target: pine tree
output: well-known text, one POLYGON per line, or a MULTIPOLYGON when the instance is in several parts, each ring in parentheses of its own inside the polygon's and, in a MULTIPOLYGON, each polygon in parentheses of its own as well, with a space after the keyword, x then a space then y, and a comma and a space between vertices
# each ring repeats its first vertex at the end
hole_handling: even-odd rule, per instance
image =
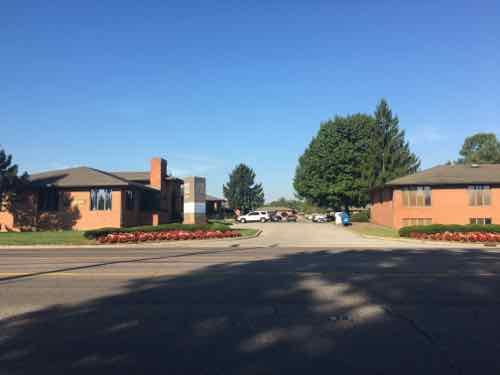
POLYGON ((255 209, 255 208, 264 204, 264 192, 261 184, 255 184, 255 173, 251 168, 244 164, 240 164, 234 168, 229 177, 229 180, 227 184, 223 186, 224 195, 228 202, 229 206, 234 209, 238 208, 244 212, 255 209))
POLYGON ((0 150, 0 210, 4 208, 8 207, 14 196, 17 191, 27 179, 27 175, 18 176, 18 167, 16 164, 12 164, 12 156, 6 154, 5 150, 0 150))
POLYGON ((391 110, 386 100, 382 99, 378 105, 374 114, 375 119, 372 136, 369 149, 368 163, 365 168, 366 178, 370 188, 381 186, 393 179, 417 172, 421 164, 418 157, 410 151, 409 145, 405 138, 405 132, 399 128, 399 121, 398 117, 393 115, 391 110))

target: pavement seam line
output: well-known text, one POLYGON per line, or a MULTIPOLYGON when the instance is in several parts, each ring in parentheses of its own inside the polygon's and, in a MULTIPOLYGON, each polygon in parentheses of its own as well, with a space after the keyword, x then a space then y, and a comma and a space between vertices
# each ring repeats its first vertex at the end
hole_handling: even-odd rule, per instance
POLYGON ((71 271, 77 271, 91 268, 104 267, 117 264, 136 263, 153 260, 157 260, 175 258, 186 257, 200 255, 214 254, 226 252, 231 252, 251 250, 257 249, 257 247, 241 248, 225 248, 222 250, 208 250, 172 255, 162 256, 158 257, 138 258, 123 260, 104 262, 81 266, 52 270, 20 275, 0 278, 0 283, 21 279, 48 275, 71 271))
POLYGON ((405 315, 400 312, 397 312, 387 305, 383 305, 382 307, 385 312, 389 315, 397 319, 401 320, 405 322, 416 332, 426 340, 429 344, 437 349, 440 356, 445 362, 449 368, 453 371, 458 375, 462 375, 463 373, 459 367, 451 357, 448 350, 447 350, 441 346, 436 338, 423 327, 422 327, 413 319, 405 315))

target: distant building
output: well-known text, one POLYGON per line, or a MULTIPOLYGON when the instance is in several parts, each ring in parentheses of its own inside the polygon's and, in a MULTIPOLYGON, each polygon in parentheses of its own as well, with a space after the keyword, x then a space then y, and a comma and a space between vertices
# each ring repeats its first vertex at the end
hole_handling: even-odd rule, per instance
POLYGON ((480 165, 445 165, 436 167, 390 181, 383 187, 373 190, 371 194, 371 222, 395 228, 413 225, 442 224, 500 224, 500 164, 482 164, 480 165))
POLYGON ((206 194, 206 214, 208 218, 220 218, 224 217, 225 211, 227 207, 227 200, 223 198, 220 198, 206 194))

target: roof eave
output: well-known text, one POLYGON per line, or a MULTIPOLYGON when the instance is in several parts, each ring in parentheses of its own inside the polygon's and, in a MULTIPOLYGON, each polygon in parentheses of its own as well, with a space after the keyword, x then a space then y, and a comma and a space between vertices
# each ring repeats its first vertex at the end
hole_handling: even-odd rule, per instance
POLYGON ((500 185, 500 181, 487 181, 475 180, 477 181, 447 182, 428 182, 422 181, 418 182, 398 183, 388 183, 383 186, 393 188, 397 187, 414 186, 456 186, 479 185, 500 185))

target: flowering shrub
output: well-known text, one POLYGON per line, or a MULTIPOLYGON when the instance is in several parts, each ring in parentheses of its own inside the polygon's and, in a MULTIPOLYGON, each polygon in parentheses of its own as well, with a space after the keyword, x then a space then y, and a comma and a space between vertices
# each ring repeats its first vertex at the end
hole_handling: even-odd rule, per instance
POLYGON ((429 240, 438 240, 464 242, 500 242, 500 233, 492 232, 451 232, 448 231, 444 232, 430 233, 410 232, 409 236, 414 239, 429 240))
POLYGON ((97 237, 97 241, 100 243, 122 243, 137 242, 154 241, 177 240, 186 240, 207 239, 226 238, 237 237, 241 236, 240 232, 232 230, 198 230, 194 231, 174 230, 164 231, 146 232, 142 231, 130 232, 116 232, 107 234, 97 237))
POLYGON ((500 225, 490 224, 485 225, 477 224, 458 225, 458 224, 445 225, 441 224, 432 224, 430 225, 423 225, 402 227, 399 231, 399 235, 402 237, 410 237, 412 233, 427 234, 434 234, 441 233, 443 234, 447 232, 456 233, 500 233, 500 225))
POLYGON ((148 232, 183 231, 189 231, 189 232, 201 230, 206 231, 225 231, 230 229, 229 224, 219 223, 195 224, 171 223, 170 224, 148 225, 135 227, 113 228, 103 228, 84 231, 84 237, 91 239, 95 239, 110 234, 125 233, 148 232))

